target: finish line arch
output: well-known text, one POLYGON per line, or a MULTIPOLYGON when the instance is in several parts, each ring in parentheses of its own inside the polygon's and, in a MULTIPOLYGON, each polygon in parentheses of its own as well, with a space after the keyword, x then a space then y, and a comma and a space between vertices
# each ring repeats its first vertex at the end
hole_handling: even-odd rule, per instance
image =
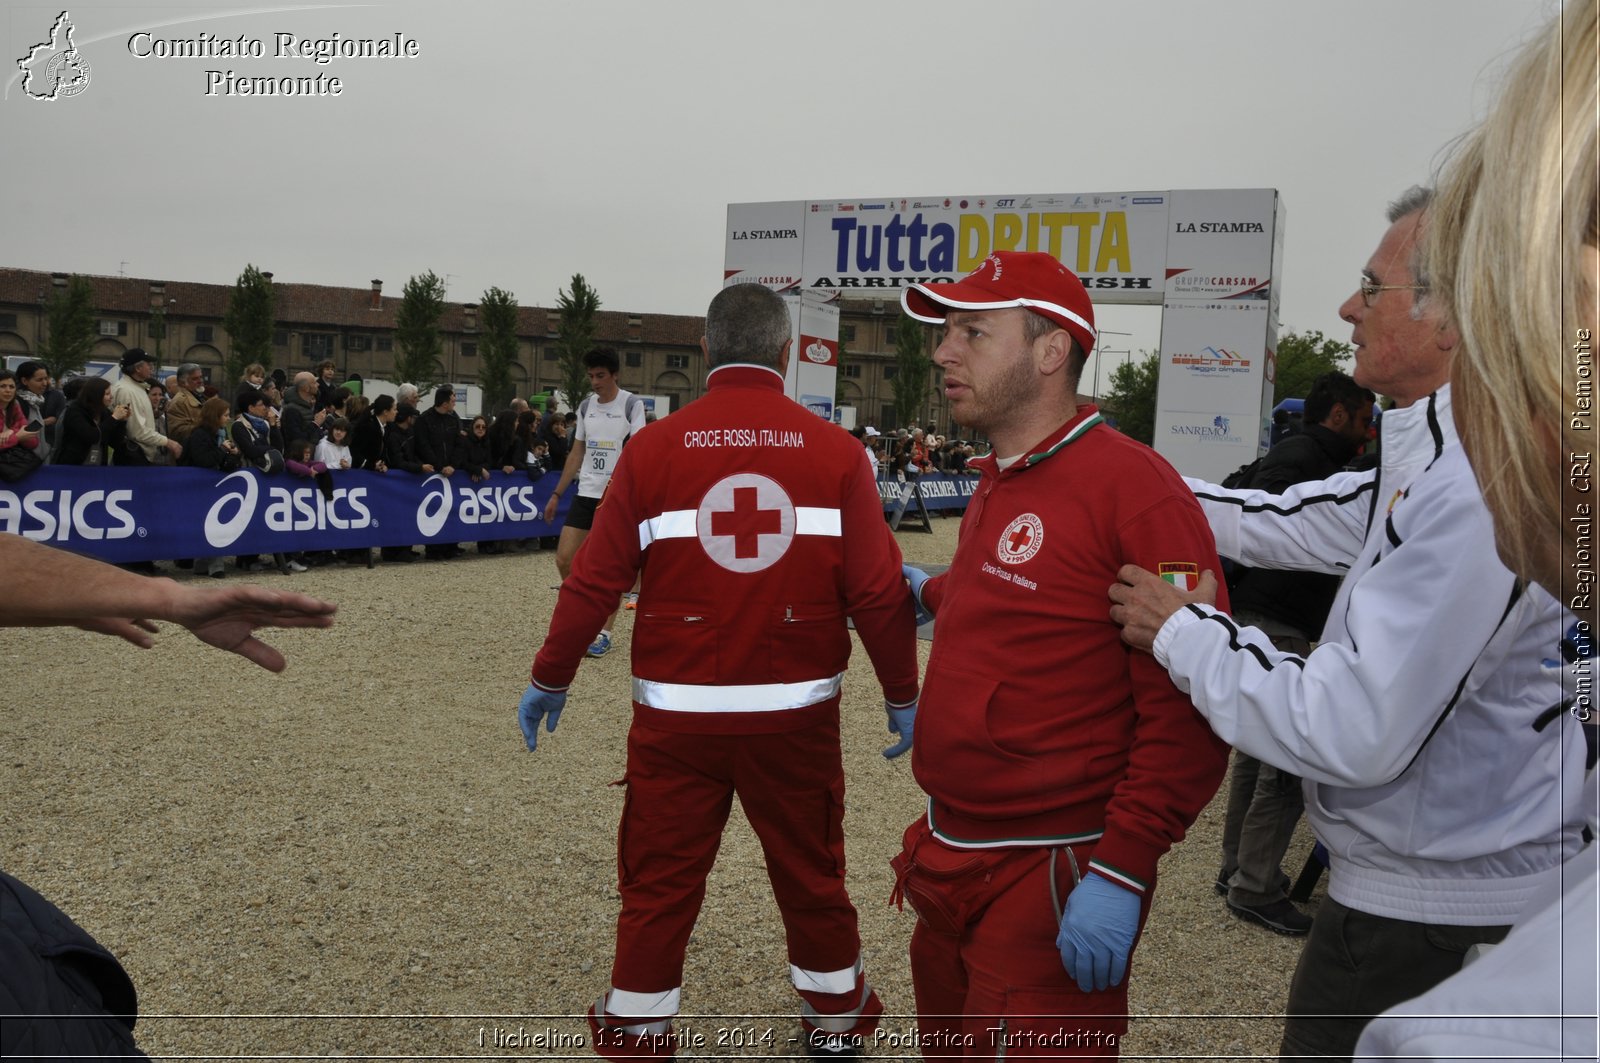
POLYGON ((1081 276, 1094 303, 1162 306, 1155 448, 1183 473, 1217 481, 1265 449, 1273 400, 1285 209, 1276 189, 1221 189, 1030 195, 941 196, 876 200, 820 200, 735 204, 728 206, 724 283, 762 283, 790 300, 794 345, 787 381, 790 396, 825 416, 831 416, 838 364, 838 298, 851 295, 894 299, 910 283, 955 280, 970 272, 993 250, 1047 251, 1081 276))

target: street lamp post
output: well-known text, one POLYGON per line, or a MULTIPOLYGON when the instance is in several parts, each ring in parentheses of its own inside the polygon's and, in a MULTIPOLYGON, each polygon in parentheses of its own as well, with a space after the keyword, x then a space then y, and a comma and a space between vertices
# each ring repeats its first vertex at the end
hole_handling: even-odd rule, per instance
MULTIPOLYGON (((1097 350, 1095 356, 1096 363, 1093 395, 1098 404, 1100 397, 1099 391, 1100 371, 1100 366, 1103 355, 1108 353, 1117 354, 1127 354, 1131 356, 1131 349, 1129 350, 1097 350)), ((1100 336, 1115 335, 1130 336, 1130 333, 1102 329, 1098 332, 1100 336)))

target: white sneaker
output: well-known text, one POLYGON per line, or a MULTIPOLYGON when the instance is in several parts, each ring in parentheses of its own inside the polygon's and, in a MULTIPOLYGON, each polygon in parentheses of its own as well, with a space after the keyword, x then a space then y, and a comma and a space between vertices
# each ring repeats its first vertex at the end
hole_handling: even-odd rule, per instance
POLYGON ((308 567, 297 561, 290 559, 287 565, 289 571, 293 573, 302 573, 308 571, 308 567))

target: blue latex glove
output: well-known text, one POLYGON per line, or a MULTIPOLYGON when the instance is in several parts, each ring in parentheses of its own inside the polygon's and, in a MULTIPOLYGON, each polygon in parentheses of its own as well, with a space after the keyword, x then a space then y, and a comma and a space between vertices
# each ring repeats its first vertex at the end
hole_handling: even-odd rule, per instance
POLYGON ((1057 942, 1064 968, 1083 992, 1104 990, 1123 981, 1138 925, 1141 905, 1140 896, 1100 875, 1089 873, 1068 897, 1057 942))
POLYGON ((914 727, 917 706, 916 702, 902 708, 893 707, 885 701, 885 708, 889 719, 888 726, 889 731, 900 736, 900 741, 883 751, 883 756, 888 759, 895 759, 912 748, 914 727))
POLYGON ((916 622, 919 627, 933 620, 933 615, 924 606, 922 600, 922 587, 930 577, 925 571, 908 564, 903 564, 902 569, 903 577, 909 581, 916 617, 916 622))
POLYGON ((530 683, 520 701, 518 710, 519 722, 529 750, 536 750, 539 722, 544 719, 546 732, 551 732, 555 730, 566 701, 567 693, 546 691, 530 683))

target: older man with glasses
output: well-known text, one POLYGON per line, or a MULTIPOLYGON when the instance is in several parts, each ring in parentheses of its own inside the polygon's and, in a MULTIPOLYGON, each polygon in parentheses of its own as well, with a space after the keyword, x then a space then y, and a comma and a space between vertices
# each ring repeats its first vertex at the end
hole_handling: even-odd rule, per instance
POLYGON ((1228 490, 1191 480, 1223 553, 1252 566, 1344 574, 1319 646, 1303 656, 1277 651, 1267 636, 1211 607, 1214 580, 1187 594, 1130 565, 1110 593, 1127 642, 1153 653, 1218 734, 1241 751, 1304 778, 1306 816, 1330 855, 1329 893, 1317 912, 1289 991, 1282 1056, 1347 1059, 1371 1016, 1428 990, 1459 970, 1473 949, 1501 940, 1523 907, 1582 845, 1585 745, 1576 728, 1553 732, 1539 722, 1562 698, 1561 684, 1540 666, 1565 612, 1549 594, 1518 579, 1497 558, 1491 520, 1454 429, 1448 380, 1456 334, 1428 292, 1417 263, 1430 192, 1413 188, 1389 209, 1389 227, 1340 313, 1353 327, 1356 382, 1395 401, 1383 418, 1380 468, 1294 485, 1280 495, 1228 490))

